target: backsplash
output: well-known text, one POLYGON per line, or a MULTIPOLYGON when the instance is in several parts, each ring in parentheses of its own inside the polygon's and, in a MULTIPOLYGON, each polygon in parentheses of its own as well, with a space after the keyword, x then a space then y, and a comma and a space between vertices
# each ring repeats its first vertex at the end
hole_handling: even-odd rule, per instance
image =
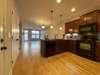
POLYGON ((98 40, 100 40, 100 33, 98 33, 98 40))

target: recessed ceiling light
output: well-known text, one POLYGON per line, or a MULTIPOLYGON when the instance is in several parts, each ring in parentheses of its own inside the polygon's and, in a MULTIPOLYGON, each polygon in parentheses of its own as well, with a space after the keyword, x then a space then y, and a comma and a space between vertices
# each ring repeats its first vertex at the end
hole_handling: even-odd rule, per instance
POLYGON ((72 8, 71 11, 72 12, 76 11, 76 8, 72 8))
POLYGON ((61 3, 61 0, 55 0, 58 2, 56 3, 61 3))
POLYGON ((59 30, 62 30, 64 28, 60 27, 59 30))
POLYGON ((43 29, 45 29, 45 26, 40 27, 43 29))
POLYGON ((51 29, 55 28, 51 25, 50 28, 51 29))

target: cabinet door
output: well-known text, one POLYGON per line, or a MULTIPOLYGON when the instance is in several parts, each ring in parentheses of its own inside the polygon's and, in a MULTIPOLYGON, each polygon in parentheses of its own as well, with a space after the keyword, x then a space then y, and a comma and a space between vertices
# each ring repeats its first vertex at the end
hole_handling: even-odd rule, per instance
POLYGON ((80 19, 80 25, 85 25, 86 23, 86 16, 84 15, 85 16, 81 16, 80 19))
POLYGON ((96 46, 96 58, 99 62, 100 60, 100 44, 99 42, 96 46))
POLYGON ((87 24, 92 23, 96 23, 97 19, 96 21, 97 16, 96 18, 97 12, 93 12, 86 15, 86 20, 87 24))
POLYGON ((65 25, 65 33, 68 33, 69 28, 69 24, 67 22, 65 25))
POLYGON ((5 61, 4 56, 4 52, 1 48, 3 47, 4 41, 4 20, 3 22, 4 14, 4 8, 3 10, 4 4, 4 0, 0 0, 0 75, 4 75, 4 71, 5 73, 4 68, 5 64, 4 59, 5 61))
POLYGON ((75 19, 73 26, 74 24, 74 30, 77 31, 79 30, 80 20, 80 19, 76 20, 75 19))
POLYGON ((74 26, 75 26, 73 21, 69 23, 68 33, 69 32, 74 32, 74 28, 75 30, 74 26))
POLYGON ((73 53, 76 53, 76 41, 70 40, 68 46, 69 47, 68 50, 73 53))
POLYGON ((100 11, 97 15, 97 31, 100 32, 100 11))

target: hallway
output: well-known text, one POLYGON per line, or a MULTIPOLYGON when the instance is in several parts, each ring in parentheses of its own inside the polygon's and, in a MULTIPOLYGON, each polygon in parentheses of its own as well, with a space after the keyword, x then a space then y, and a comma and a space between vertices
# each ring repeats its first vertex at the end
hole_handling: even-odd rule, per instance
POLYGON ((87 59, 83 58, 69 52, 64 53, 57 55, 47 58, 44 58, 40 56, 40 44, 39 46, 40 42, 39 41, 36 41, 32 42, 25 42, 23 43, 23 47, 22 54, 21 52, 17 60, 17 61, 13 70, 13 75, 100 75, 100 64, 96 62, 91 61, 87 59))

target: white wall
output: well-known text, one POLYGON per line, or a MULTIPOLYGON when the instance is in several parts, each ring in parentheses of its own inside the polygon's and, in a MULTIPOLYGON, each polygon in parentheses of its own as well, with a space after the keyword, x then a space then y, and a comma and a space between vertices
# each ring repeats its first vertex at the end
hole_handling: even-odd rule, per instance
POLYGON ((51 29, 49 28, 46 33, 47 36, 48 34, 48 38, 51 39, 55 39, 55 37, 56 35, 56 39, 63 39, 63 34, 65 34, 65 25, 64 24, 62 25, 57 25, 53 27, 55 28, 51 29), (64 28, 61 30, 59 30, 59 26, 60 27, 64 28))
POLYGON ((46 30, 41 30, 41 38, 39 39, 44 40, 45 39, 45 35, 47 30, 45 29, 46 30))

